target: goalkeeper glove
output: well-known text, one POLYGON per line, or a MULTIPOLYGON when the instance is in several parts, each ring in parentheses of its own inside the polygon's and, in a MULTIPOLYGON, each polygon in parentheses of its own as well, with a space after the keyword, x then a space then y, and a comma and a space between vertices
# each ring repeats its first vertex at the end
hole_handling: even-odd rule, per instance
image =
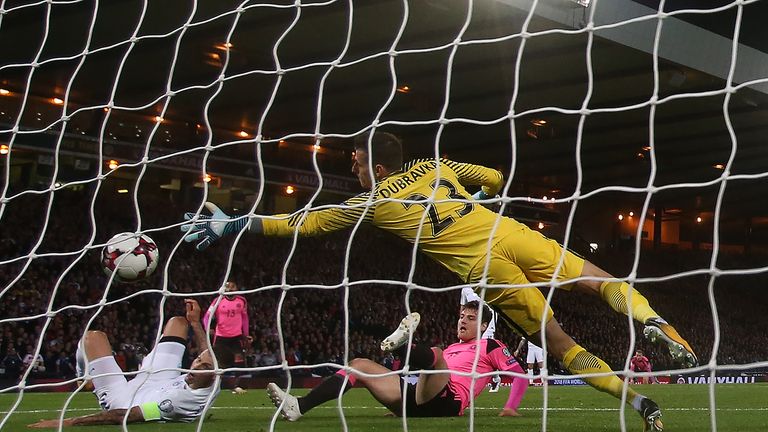
POLYGON ((475 200, 487 200, 493 198, 499 198, 499 195, 492 196, 488 195, 482 190, 482 189, 471 196, 475 200))
MULTIPOLYGON (((181 231, 189 233, 184 237, 184 242, 194 242, 200 240, 196 247, 197 250, 201 251, 205 249, 218 239, 226 235, 240 232, 245 227, 248 222, 248 217, 230 217, 221 210, 214 204, 210 202, 205 202, 205 207, 212 213, 211 216, 199 214, 197 222, 179 227, 181 231)), ((184 216, 184 220, 192 220, 196 214, 188 211, 184 216)))

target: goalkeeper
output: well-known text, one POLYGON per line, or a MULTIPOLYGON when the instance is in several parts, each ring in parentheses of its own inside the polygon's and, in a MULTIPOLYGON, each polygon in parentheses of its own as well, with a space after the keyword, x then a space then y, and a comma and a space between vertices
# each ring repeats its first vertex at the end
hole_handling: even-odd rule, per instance
MULTIPOLYGON (((356 370, 349 373, 341 370, 324 381, 304 397, 298 398, 283 391, 274 383, 267 384, 267 392, 274 405, 279 408, 282 417, 290 421, 296 421, 314 407, 338 397, 357 383, 367 388, 374 397, 395 415, 415 417, 440 417, 461 416, 472 400, 477 397, 491 380, 490 372, 497 371, 515 372, 522 376, 514 377, 507 402, 498 416, 520 416, 516 410, 528 386, 523 370, 506 346, 498 340, 477 338, 487 329, 492 316, 487 306, 481 315, 479 310, 481 302, 471 301, 461 306, 457 323, 457 336, 459 341, 442 350, 428 345, 416 344, 411 346, 409 360, 409 370, 445 370, 451 373, 420 373, 417 384, 408 384, 397 375, 371 376, 392 373, 389 369, 369 359, 357 358, 350 361, 349 366, 356 370), (473 371, 484 375, 473 380, 471 376, 453 373, 458 372, 469 374, 473 371), (403 412, 403 386, 405 386, 405 412, 403 412), (355 371, 365 373, 359 375, 355 371)), ((412 313, 402 320, 398 329, 382 341, 381 348, 386 352, 396 351, 406 359, 406 344, 420 322, 419 313, 412 313)))
MULTIPOLYGON (((113 357, 112 348, 106 334, 100 331, 88 331, 81 346, 85 349, 96 395, 103 411, 96 414, 63 419, 62 426, 117 424, 156 420, 190 422, 195 420, 200 415, 207 404, 212 404, 220 389, 215 383, 212 358, 208 350, 203 350, 191 364, 192 372, 183 374, 176 370, 181 364, 190 327, 193 332, 197 348, 207 346, 206 335, 200 321, 200 308, 196 300, 186 299, 186 317, 178 316, 171 318, 165 325, 162 337, 153 350, 144 359, 139 373, 131 381, 127 381, 124 373, 113 357)), ((30 424, 30 428, 57 428, 60 424, 59 418, 30 424)), ((85 360, 81 354, 78 359, 85 360)))
MULTIPOLYGON (((574 374, 600 373, 604 375, 584 379, 595 388, 621 399, 623 383, 604 361, 587 351, 564 332, 539 289, 525 286, 536 282, 551 282, 562 258, 556 281, 565 283, 557 287, 600 297, 619 313, 628 314, 645 325, 644 333, 650 340, 664 343, 675 360, 689 368, 699 363, 689 344, 651 308, 646 298, 625 282, 617 281, 608 273, 512 218, 501 216, 475 203, 472 199, 486 200, 497 195, 504 183, 501 172, 480 166, 440 159, 417 159, 402 165, 402 142, 392 134, 377 132, 356 140, 352 171, 368 191, 349 199, 337 207, 267 218, 248 216, 230 218, 211 203, 205 203, 213 217, 187 213, 184 217, 192 222, 182 227, 187 233, 184 240, 197 243, 199 251, 223 235, 238 232, 247 226, 250 232, 273 236, 310 236, 331 232, 351 226, 361 219, 417 245, 425 253, 469 283, 478 284, 506 285, 511 287, 487 289, 485 299, 500 315, 505 322, 528 340, 541 341, 542 319, 549 352, 574 374), (481 191, 471 197, 464 186, 481 186, 481 191), (568 283, 580 277, 593 278, 568 283)), ((661 412, 655 403, 630 389, 627 400, 643 417, 646 430, 662 431, 661 412)))

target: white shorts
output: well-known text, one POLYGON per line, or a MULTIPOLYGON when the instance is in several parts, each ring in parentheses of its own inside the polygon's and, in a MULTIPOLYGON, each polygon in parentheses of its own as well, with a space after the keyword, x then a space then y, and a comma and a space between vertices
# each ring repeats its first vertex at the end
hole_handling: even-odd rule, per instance
POLYGON ((543 363, 543 350, 539 347, 529 344, 528 347, 527 358, 526 362, 528 364, 543 363))
POLYGON ((105 376, 97 376, 93 378, 94 391, 103 410, 114 409, 126 409, 136 405, 133 401, 138 390, 144 386, 172 380, 178 377, 182 373, 176 370, 168 370, 150 373, 146 372, 151 366, 152 370, 171 368, 180 368, 185 348, 183 344, 176 342, 161 342, 145 357, 139 370, 144 372, 138 373, 130 382, 126 378, 124 373, 115 360, 113 356, 100 357, 90 362, 90 375, 97 375, 110 374, 105 376))

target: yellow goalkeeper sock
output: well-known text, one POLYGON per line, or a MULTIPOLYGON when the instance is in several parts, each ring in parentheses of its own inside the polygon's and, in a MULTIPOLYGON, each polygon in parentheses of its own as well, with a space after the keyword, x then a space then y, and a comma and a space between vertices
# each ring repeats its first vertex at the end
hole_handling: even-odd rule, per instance
MULTIPOLYGON (((587 351, 582 347, 578 345, 574 345, 565 354, 563 360, 563 364, 568 370, 574 374, 601 373, 611 373, 611 375, 581 378, 597 390, 610 394, 615 397, 620 399, 622 395, 623 381, 616 376, 610 368, 603 360, 587 351)), ((638 394, 630 388, 627 389, 627 403, 630 405, 638 394)))
POLYGON ((612 282, 604 281, 600 287, 600 292, 601 298, 605 301, 616 311, 623 314, 628 315, 628 301, 629 291, 632 290, 631 301, 633 318, 639 322, 644 323, 650 318, 660 317, 650 306, 648 300, 640 293, 625 282, 612 282))

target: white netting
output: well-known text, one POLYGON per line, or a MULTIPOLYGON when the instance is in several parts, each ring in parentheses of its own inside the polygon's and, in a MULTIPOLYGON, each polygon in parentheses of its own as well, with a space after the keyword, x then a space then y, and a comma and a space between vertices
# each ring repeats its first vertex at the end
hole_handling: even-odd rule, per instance
MULTIPOLYGON (((756 112, 766 103, 768 55, 751 43, 765 1, 734 1, 690 10, 651 1, 530 1, 214 2, 3 1, 0 7, 0 131, 3 184, 0 199, 0 323, 5 355, 11 345, 30 352, 62 355, 46 377, 76 383, 66 364, 85 329, 104 329, 127 359, 158 341, 166 318, 183 313, 182 298, 194 297, 211 304, 224 280, 237 279, 250 302, 274 314, 267 324, 251 315, 255 355, 277 359, 248 366, 246 373, 281 376, 289 386, 309 374, 345 367, 355 355, 376 355, 373 339, 409 310, 428 309, 431 342, 449 344, 452 315, 430 304, 458 304, 459 289, 466 286, 407 246, 357 224, 338 235, 312 240, 252 239, 242 233, 207 252, 195 252, 179 235, 184 210, 202 214, 204 201, 215 201, 231 212, 266 217, 284 211, 300 214, 333 206, 356 191, 347 171, 352 137, 380 128, 401 134, 414 157, 443 157, 501 167, 507 179, 497 211, 533 224, 577 251, 590 242, 628 251, 624 259, 595 255, 596 265, 607 259, 618 278, 641 287, 680 283, 701 315, 681 318, 680 333, 692 332, 702 365, 689 373, 709 375, 710 427, 716 431, 715 377, 767 367, 763 351, 737 358, 752 342, 724 342, 724 330, 740 339, 752 337, 732 322, 723 330, 720 315, 756 307, 717 297, 716 284, 729 277, 760 280, 768 265, 747 253, 763 244, 761 186, 766 176, 759 145, 765 123, 756 112), (121 285, 102 275, 99 253, 112 234, 127 230, 151 235, 160 246, 161 262, 156 275, 135 285, 121 285), (662 242, 708 252, 687 254, 676 267, 666 266, 669 257, 656 251, 662 242), (678 219, 678 240, 661 239, 663 215, 678 219), (629 229, 614 222, 617 212, 638 209, 629 229), (735 221, 747 221, 748 237, 734 239, 735 221), (681 216, 704 215, 705 226, 685 225, 681 216), (708 32, 706 16, 730 20, 708 32), (748 264, 721 252, 740 248, 748 264), (304 364, 297 352, 318 354, 304 364), (690 287, 706 278, 707 292, 690 287), (329 347, 312 345, 313 336, 324 339, 329 347), (750 38, 741 41, 747 22, 750 38)), ((51 389, 62 384, 43 381, 41 371, 22 366, 3 383, 2 393, 18 392, 0 425, 10 424, 27 391, 51 389)), ((629 359, 640 342, 631 318, 615 317, 623 335, 614 350, 595 350, 630 381, 629 359)), ((569 307, 596 308, 548 291, 558 317, 569 307)), ((601 336, 578 333, 578 315, 565 315, 566 329, 589 345, 601 336)), ((551 388, 543 386, 542 429, 547 431, 551 388)), ((544 383, 564 377, 549 361, 540 372, 544 383)), ((683 303, 666 291, 648 297, 658 302, 683 303)), ((686 377, 660 359, 665 368, 653 375, 686 377)), ((69 417, 71 396, 57 416, 69 417)), ((339 400, 339 411, 345 431, 347 416, 339 400)), ((622 431, 626 429, 623 403, 619 417, 622 431)), ((475 408, 468 410, 473 430, 475 408)))

